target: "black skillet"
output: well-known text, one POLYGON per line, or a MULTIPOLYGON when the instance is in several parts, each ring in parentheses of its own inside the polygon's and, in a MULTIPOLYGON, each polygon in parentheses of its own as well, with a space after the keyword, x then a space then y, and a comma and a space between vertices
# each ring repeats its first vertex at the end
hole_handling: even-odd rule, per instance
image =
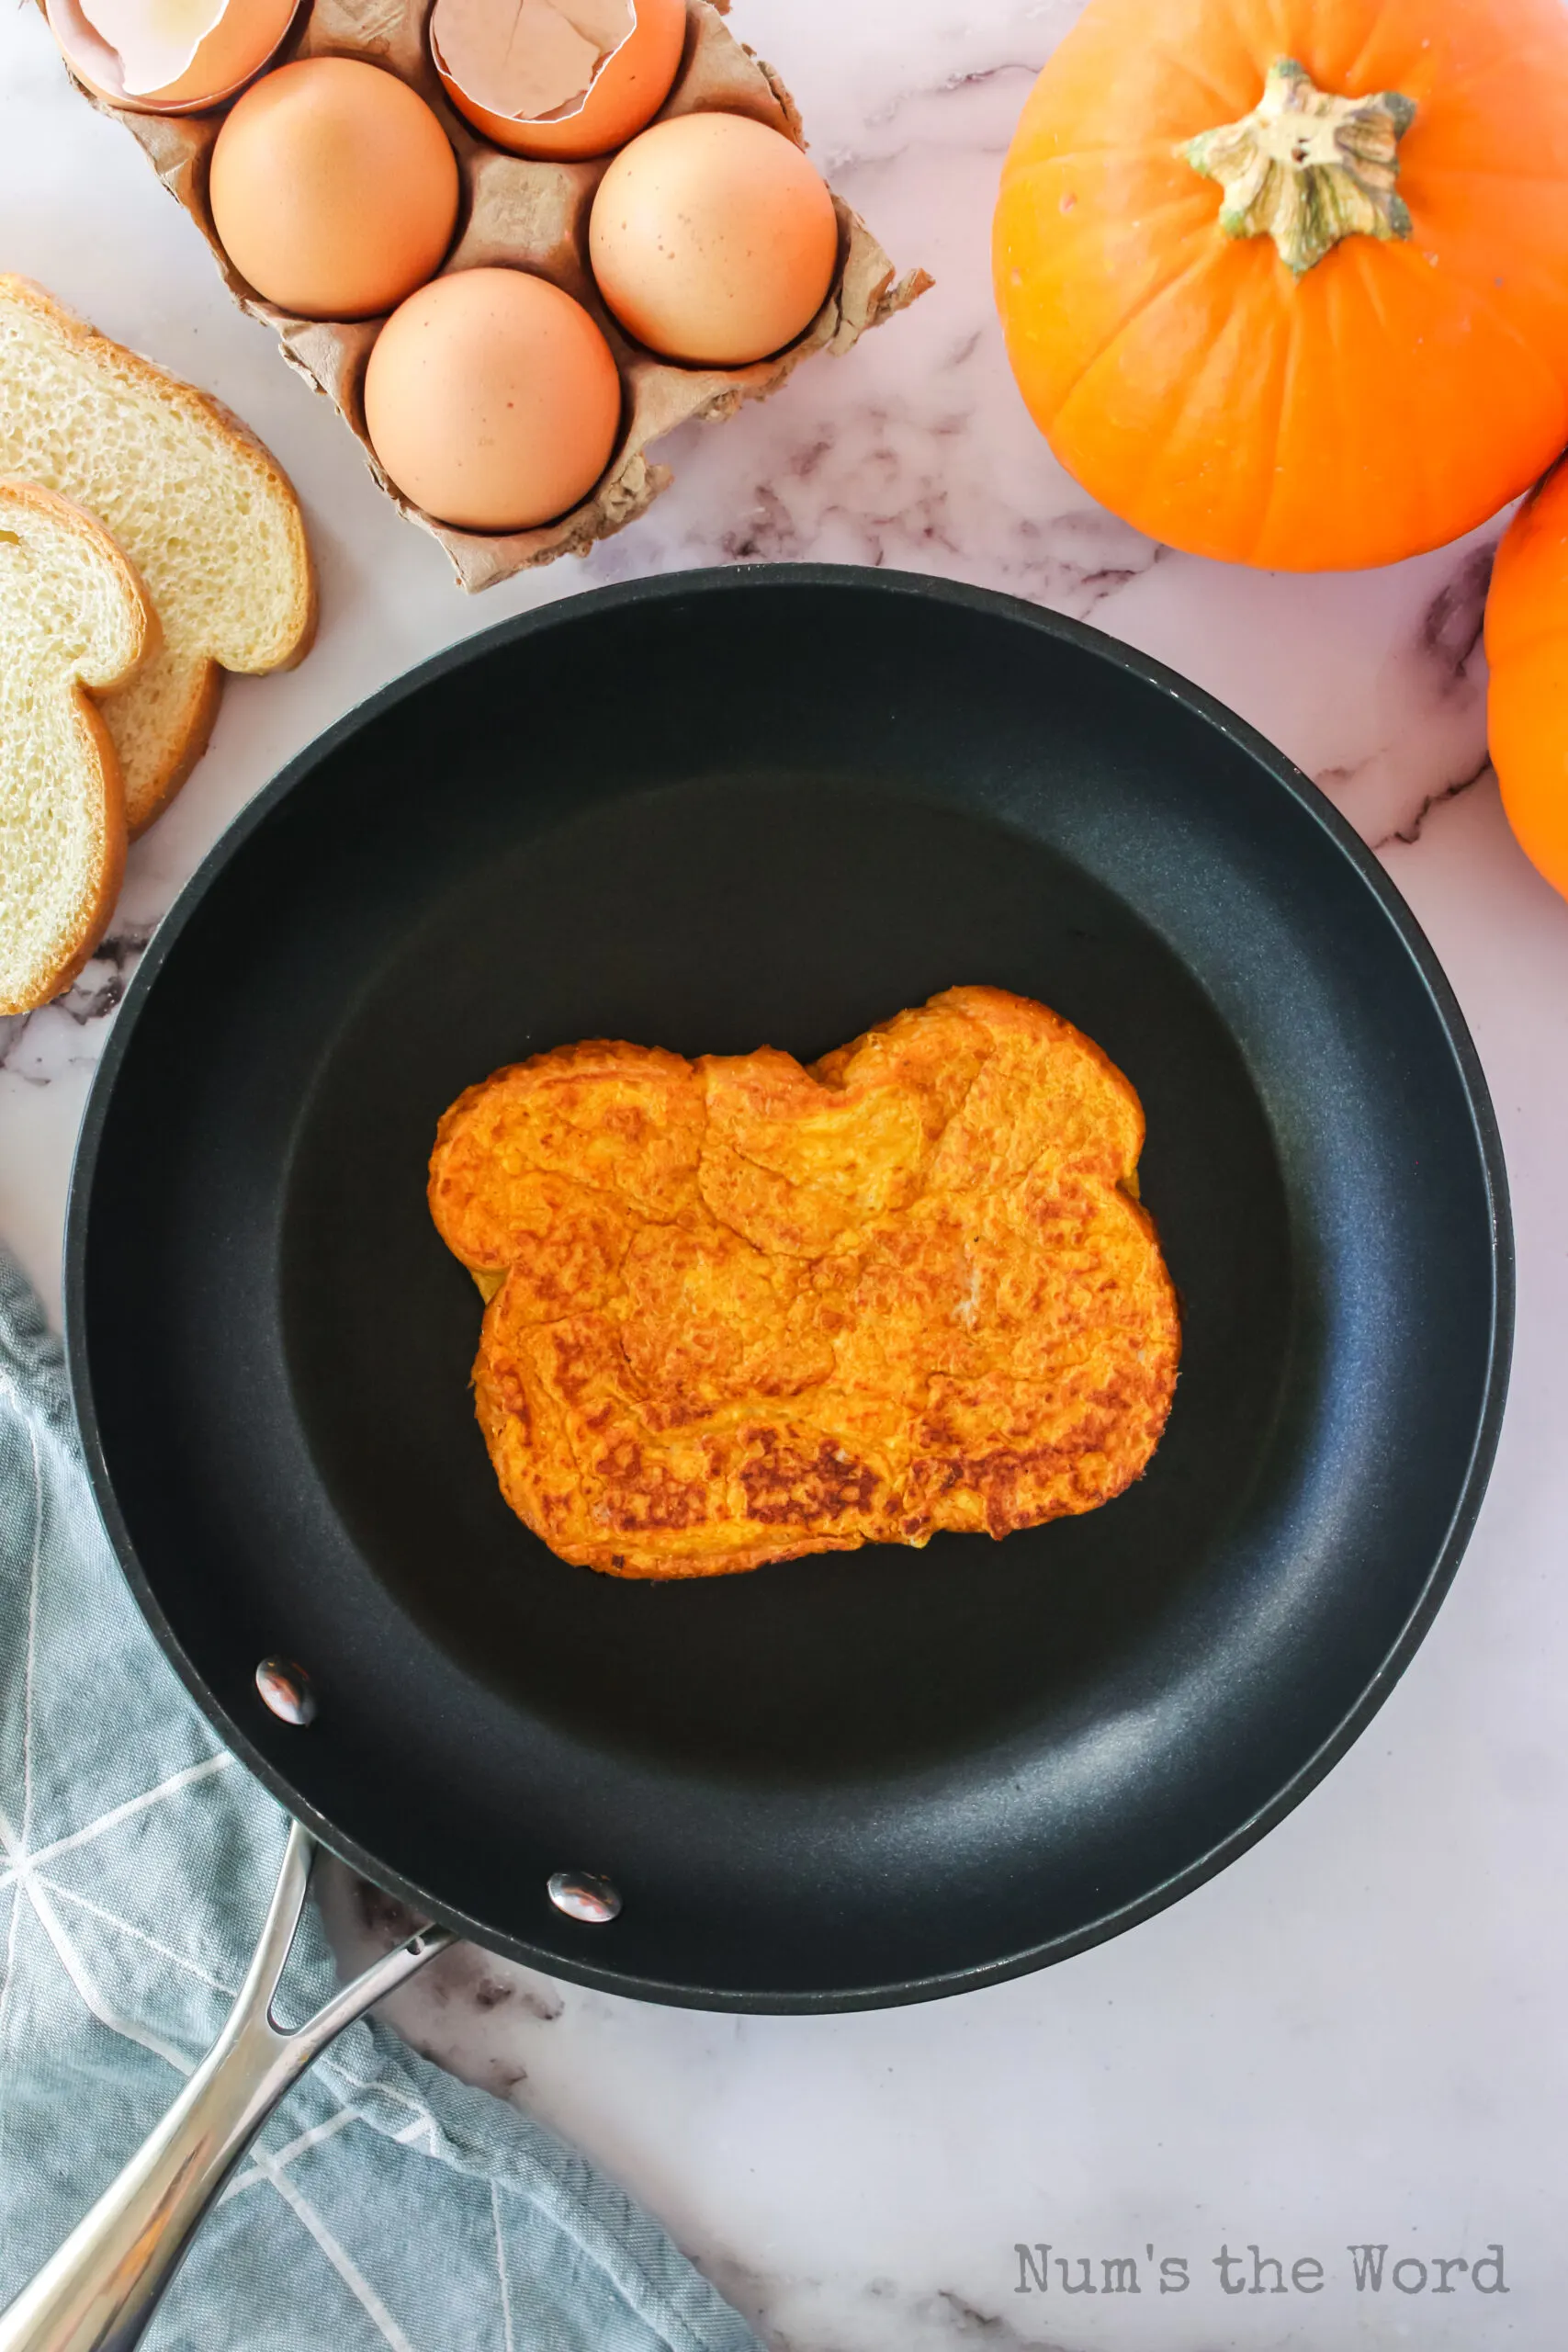
POLYGON ((127 1574, 159 1639, 223 1738, 338 1853, 439 1921, 553 1973, 646 1998, 743 2010, 827 2010, 947 1994, 1051 1962, 1132 1925, 1224 1866, 1297 1803, 1361 1731, 1430 1624, 1476 1515, 1502 1413, 1511 1323, 1511 1253, 1501 1151, 1477 1058, 1433 955, 1387 877, 1312 785, 1233 715, 1144 657, 1045 611, 935 581, 812 566, 657 578, 548 606, 452 649, 335 727, 244 811, 162 926, 122 1008, 91 1101, 73 1180, 67 1263, 70 1365, 98 1498, 127 1574), (558 1563, 504 1509, 473 1421, 468 1384, 480 1302, 427 1220, 424 1166, 440 1110, 492 1067, 561 1042, 607 1035, 700 1054, 774 1043, 809 1059, 903 1006, 967 980, 1040 997, 1097 1038, 1138 1086, 1149 1120, 1143 1179, 1185 1306, 1185 1363, 1169 1430, 1145 1479, 1112 1506, 999 1544, 957 1536, 670 1587, 617 1583, 558 1563), (261 1706, 254 1669, 270 1653, 308 1668, 320 1714, 295 1730, 261 1706), (625 1899, 613 1925, 582 1925, 552 1907, 546 1883, 562 1868, 607 1874, 625 1899))

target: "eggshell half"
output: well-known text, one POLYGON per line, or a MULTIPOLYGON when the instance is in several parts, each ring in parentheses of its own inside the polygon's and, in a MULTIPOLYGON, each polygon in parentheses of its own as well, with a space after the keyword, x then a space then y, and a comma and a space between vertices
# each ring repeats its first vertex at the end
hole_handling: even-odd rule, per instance
POLYGON ((46 0, 47 20, 68 66, 94 95, 116 107, 146 113, 194 113, 213 107, 231 96, 264 68, 289 31, 299 0, 231 0, 197 46, 188 64, 172 79, 152 89, 133 91, 127 87, 128 62, 74 0, 46 0))
POLYGON ((209 192, 214 227, 231 265, 263 298, 282 309, 314 319, 351 320, 388 311, 437 271, 453 236, 460 198, 457 164, 450 142, 431 107, 397 76, 360 61, 324 57, 295 62, 269 74, 243 96, 222 124, 210 156, 209 192))
MULTIPOLYGON (((544 119, 524 119, 485 100, 491 95, 479 87, 472 66, 463 81, 456 69, 457 50, 449 59, 442 48, 443 24, 449 19, 449 0, 437 0, 429 28, 432 57, 446 96, 456 108, 490 141, 509 152, 537 159, 576 160, 604 153, 625 144, 649 121, 670 92, 682 58, 687 19, 684 0, 636 0, 635 28, 603 63, 580 99, 544 119)), ((480 0, 464 0, 465 8, 480 5, 480 0)))
POLYGON ((780 350, 805 332, 826 298, 838 266, 839 227, 828 187, 791 139, 746 117, 704 111, 655 123, 615 157, 595 196, 590 223, 591 264, 601 292, 620 322, 645 345, 671 358, 728 367, 749 364, 780 350))
POLYGON ((544 524, 582 502, 607 468, 620 430, 621 388, 614 357, 600 328, 578 302, 546 279, 506 267, 454 271, 420 289, 393 313, 372 347, 364 387, 365 423, 376 455, 400 492, 444 524, 482 532, 517 531, 544 524))

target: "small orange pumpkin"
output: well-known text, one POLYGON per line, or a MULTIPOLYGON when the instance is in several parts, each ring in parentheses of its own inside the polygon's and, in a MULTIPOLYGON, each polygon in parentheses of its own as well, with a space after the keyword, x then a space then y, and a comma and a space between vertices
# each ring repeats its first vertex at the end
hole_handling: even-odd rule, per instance
POLYGON ((1508 820, 1523 849, 1548 881, 1568 898, 1568 463, 1559 466, 1514 517, 1498 551, 1485 616, 1485 644, 1491 673, 1488 701, 1489 746, 1508 820))
POLYGON ((1011 362, 1027 404, 1060 460, 1096 499, 1153 537, 1194 553, 1274 568, 1309 571, 1380 565, 1445 543, 1483 520, 1528 485, 1568 442, 1568 12, 1559 0, 1093 0, 1041 74, 1005 165, 994 237, 995 287, 1011 362))

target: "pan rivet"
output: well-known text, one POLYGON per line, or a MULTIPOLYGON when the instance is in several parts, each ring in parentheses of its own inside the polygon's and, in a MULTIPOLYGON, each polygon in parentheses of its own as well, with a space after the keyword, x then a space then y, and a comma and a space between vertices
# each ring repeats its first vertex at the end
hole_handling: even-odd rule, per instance
POLYGON ((615 1918, 622 1909, 622 1898, 613 1883, 606 1878, 590 1873, 557 1871, 547 1881, 548 1896, 556 1907, 571 1918, 587 1924, 605 1924, 615 1918))
POLYGON ((266 1657, 255 1668, 255 1684, 262 1701, 274 1714, 285 1722, 299 1728, 310 1724, 317 1713, 317 1702, 308 1677, 299 1666, 279 1657, 266 1657))

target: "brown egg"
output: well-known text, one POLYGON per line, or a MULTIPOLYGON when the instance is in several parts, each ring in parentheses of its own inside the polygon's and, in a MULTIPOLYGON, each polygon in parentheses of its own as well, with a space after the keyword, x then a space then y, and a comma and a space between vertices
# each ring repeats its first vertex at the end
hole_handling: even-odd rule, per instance
POLYGON ((613 161, 594 198, 590 228, 591 264, 602 294, 619 321, 638 341, 671 358, 723 366, 745 365, 783 348, 805 331, 826 298, 837 266, 839 227, 826 183, 790 139, 748 118, 708 111, 665 120, 644 131, 613 161))
MULTIPOLYGON (((682 59, 686 28, 685 0, 637 0, 635 28, 603 64, 579 105, 570 89, 564 97, 534 84, 535 103, 541 95, 552 101, 546 119, 522 113, 526 99, 520 76, 510 92, 514 57, 503 67, 484 39, 483 12, 495 11, 495 0, 437 0, 429 28, 433 59, 449 101, 490 141, 508 151, 534 158, 572 160, 605 153, 624 144, 651 119, 671 87, 682 59)), ((515 8, 494 12, 508 24, 515 19, 515 8)))
POLYGON ((458 205, 458 173, 451 145, 430 107, 395 75, 359 61, 319 57, 284 65, 245 92, 224 121, 210 155, 209 200, 218 236, 234 267, 264 299, 305 317, 346 320, 388 311, 437 270, 454 234, 458 205))
POLYGON ((581 304, 545 279, 508 268, 475 268, 443 277, 414 294, 389 320, 372 348, 363 391, 367 428, 378 458, 401 494, 441 522, 485 533, 521 530, 549 521, 583 501, 606 468, 620 429, 621 393, 616 366, 603 333, 581 304))
POLYGON ((170 62, 189 51, 188 10, 133 5, 133 0, 92 0, 87 10, 76 0, 47 0, 48 21, 70 69, 93 93, 115 106, 147 112, 188 113, 217 106, 260 72, 286 37, 299 0, 229 0, 179 70, 169 73, 170 62))

